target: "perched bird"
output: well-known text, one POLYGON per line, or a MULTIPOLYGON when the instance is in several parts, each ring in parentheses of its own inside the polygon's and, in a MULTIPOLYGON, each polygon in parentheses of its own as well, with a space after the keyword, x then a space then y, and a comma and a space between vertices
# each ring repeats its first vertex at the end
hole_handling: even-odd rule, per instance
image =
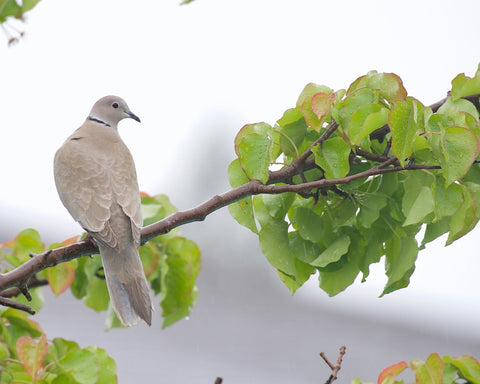
POLYGON ((73 218, 92 236, 99 248, 109 293, 114 310, 121 322, 127 326, 135 324, 142 319, 150 326, 153 308, 149 289, 138 252, 142 222, 141 203, 134 162, 130 152, 118 134, 117 125, 123 118, 131 118, 139 122, 139 118, 132 113, 124 100, 115 96, 106 96, 96 102, 83 125, 74 132, 56 152, 54 162, 54 174, 56 186, 61 200, 73 218))

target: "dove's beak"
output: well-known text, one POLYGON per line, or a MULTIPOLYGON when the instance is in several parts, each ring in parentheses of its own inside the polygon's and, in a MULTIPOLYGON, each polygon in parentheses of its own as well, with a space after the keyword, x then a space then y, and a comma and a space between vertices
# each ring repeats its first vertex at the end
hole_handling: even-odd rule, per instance
POLYGON ((140 118, 133 113, 129 111, 126 111, 126 114, 131 118, 137 121, 137 122, 141 122, 140 118))

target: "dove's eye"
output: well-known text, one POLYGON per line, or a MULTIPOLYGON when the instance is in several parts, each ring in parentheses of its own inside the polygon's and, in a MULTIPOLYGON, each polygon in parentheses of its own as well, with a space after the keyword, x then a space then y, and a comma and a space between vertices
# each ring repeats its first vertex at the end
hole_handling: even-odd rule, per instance
POLYGON ((112 107, 116 109, 120 106, 119 105, 117 102, 113 102, 115 103, 112 103, 112 107))

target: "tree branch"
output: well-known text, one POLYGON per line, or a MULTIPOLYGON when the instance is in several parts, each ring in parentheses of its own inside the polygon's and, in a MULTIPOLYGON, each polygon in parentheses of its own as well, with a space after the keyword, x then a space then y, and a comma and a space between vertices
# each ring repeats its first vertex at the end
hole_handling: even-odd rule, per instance
MULTIPOLYGON (((287 192, 292 192, 305 195, 316 189, 326 189, 338 185, 347 184, 355 180, 386 173, 424 169, 440 169, 438 165, 423 165, 409 164, 404 167, 400 166, 396 158, 375 154, 360 150, 352 157, 360 156, 368 160, 379 163, 368 170, 336 179, 326 179, 322 178, 314 181, 297 184, 293 184, 292 180, 295 175, 300 175, 316 166, 311 152, 314 147, 323 143, 338 127, 337 122, 333 122, 315 142, 310 145, 308 149, 290 164, 279 170, 269 172, 269 178, 265 184, 257 180, 252 180, 245 184, 219 195, 215 196, 196 207, 185 211, 179 211, 157 222, 142 228, 141 233, 142 244, 157 236, 167 233, 178 226, 197 221, 203 221, 208 215, 221 208, 249 196, 261 194, 279 194, 287 192), (282 182, 286 184, 277 185, 282 182)), ((13 270, 0 275, 0 295, 5 299, 23 293, 28 297, 27 283, 39 271, 76 258, 98 253, 98 249, 91 237, 87 236, 84 240, 36 255, 26 262, 13 270), (18 287, 13 290, 6 290, 12 287, 18 287)), ((438 103, 445 103, 444 99, 438 103)))
POLYGON ((29 308, 29 306, 19 302, 0 296, 0 305, 5 306, 24 311, 34 316, 35 312, 30 306, 29 308))

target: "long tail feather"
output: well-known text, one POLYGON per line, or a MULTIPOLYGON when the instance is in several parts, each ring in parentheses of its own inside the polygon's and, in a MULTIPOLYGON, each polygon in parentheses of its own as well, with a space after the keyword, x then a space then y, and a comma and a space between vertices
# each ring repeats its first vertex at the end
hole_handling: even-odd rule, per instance
POLYGON ((124 248, 121 252, 106 246, 99 245, 108 289, 113 307, 122 324, 129 326, 138 323, 141 319, 151 326, 151 321, 153 309, 149 287, 145 277, 143 269, 138 252, 133 246, 124 248))

